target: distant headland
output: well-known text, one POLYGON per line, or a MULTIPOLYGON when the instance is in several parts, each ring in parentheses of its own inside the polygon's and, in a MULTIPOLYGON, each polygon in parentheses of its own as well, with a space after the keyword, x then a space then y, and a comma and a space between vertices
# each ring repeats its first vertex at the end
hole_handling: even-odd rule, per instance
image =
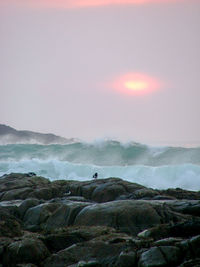
POLYGON ((76 139, 72 138, 66 138, 55 135, 51 133, 45 134, 31 131, 23 130, 17 130, 9 126, 2 124, 0 124, 0 144, 9 144, 18 143, 33 144, 37 143, 46 145, 51 144, 65 144, 72 143, 76 141, 76 139))

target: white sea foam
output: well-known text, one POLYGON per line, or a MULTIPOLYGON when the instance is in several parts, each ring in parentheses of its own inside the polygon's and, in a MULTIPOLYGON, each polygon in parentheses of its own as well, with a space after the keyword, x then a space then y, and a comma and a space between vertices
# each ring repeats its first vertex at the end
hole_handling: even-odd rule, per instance
POLYGON ((117 141, 102 141, 94 144, 92 143, 76 143, 65 145, 38 145, 16 144, 0 146, 0 160, 5 161, 13 160, 16 161, 36 158, 42 160, 52 160, 56 159, 62 161, 66 161, 75 163, 99 165, 100 166, 113 166, 137 165, 158 166, 174 164, 186 164, 188 163, 200 165, 200 148, 183 148, 161 147, 151 147, 135 143, 122 144, 117 141))
POLYGON ((112 141, 100 140, 93 143, 84 143, 80 142, 64 145, 50 145, 16 144, 0 146, 0 176, 13 172, 34 172, 38 175, 46 177, 52 180, 59 179, 64 179, 87 180, 91 178, 95 172, 98 172, 99 176, 103 178, 114 177, 118 177, 133 182, 139 183, 152 188, 160 188, 179 187, 194 190, 200 190, 200 148, 151 147, 132 142, 124 144, 117 141, 112 141))
POLYGON ((5 162, 0 161, 0 175, 13 172, 25 173, 28 172, 34 172, 39 175, 49 178, 51 180, 63 179, 70 180, 78 180, 83 181, 92 179, 92 175, 96 172, 98 172, 100 178, 118 177, 131 182, 135 182, 153 188, 164 189, 172 187, 174 188, 178 187, 198 191, 200 190, 200 166, 191 164, 171 165, 153 167, 140 165, 128 166, 98 166, 86 164, 77 164, 56 160, 43 160, 34 159, 30 160, 26 160, 5 162))

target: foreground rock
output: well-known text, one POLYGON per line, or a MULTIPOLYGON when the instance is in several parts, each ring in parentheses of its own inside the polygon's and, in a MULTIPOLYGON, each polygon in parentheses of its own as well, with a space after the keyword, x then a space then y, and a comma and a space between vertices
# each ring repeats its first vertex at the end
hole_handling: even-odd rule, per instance
POLYGON ((7 247, 3 256, 3 262, 6 266, 6 264, 9 266, 14 266, 18 263, 33 263, 38 264, 47 257, 48 257, 50 253, 46 247, 43 242, 42 242, 38 239, 28 238, 24 238, 24 239, 17 241, 16 241, 12 243, 7 247))
POLYGON ((116 201, 99 204, 91 205, 81 210, 77 216, 74 222, 75 225, 104 225, 112 227, 122 232, 125 232, 135 236, 141 231, 156 225, 160 225, 160 224, 179 221, 186 220, 187 217, 180 214, 175 213, 168 208, 164 207, 162 203, 159 206, 157 202, 155 205, 146 201, 130 200, 126 200, 122 201, 116 201))
POLYGON ((141 267, 172 266, 200 266, 200 197, 199 192, 194 192, 178 189, 172 189, 160 191, 149 188, 117 178, 100 179, 84 182, 59 180, 52 182, 42 177, 38 177, 32 173, 26 174, 14 174, 6 175, 0 178, 0 264, 4 267, 15 266, 32 267, 37 266, 41 267, 92 266, 141 267))

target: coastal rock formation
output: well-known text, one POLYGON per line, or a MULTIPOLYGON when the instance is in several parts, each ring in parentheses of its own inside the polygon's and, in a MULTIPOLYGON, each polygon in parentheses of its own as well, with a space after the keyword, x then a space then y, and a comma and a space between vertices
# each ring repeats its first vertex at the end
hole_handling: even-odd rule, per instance
POLYGON ((149 267, 168 266, 177 266, 182 256, 180 248, 173 246, 159 246, 157 247, 152 247, 146 251, 141 254, 138 265, 140 266, 138 267, 149 267))
POLYGON ((24 238, 24 239, 11 243, 6 249, 6 250, 3 256, 3 263, 8 265, 6 266, 16 266, 17 263, 31 263, 40 264, 40 262, 44 259, 49 256, 50 253, 46 247, 43 242, 42 242, 38 239, 28 238, 24 238))
POLYGON ((129 200, 122 200, 118 201, 114 201, 100 204, 91 205, 83 209, 77 216, 74 222, 75 225, 104 225, 112 227, 122 232, 125 232, 135 236, 141 231, 156 225, 177 221, 181 221, 185 219, 183 215, 179 215, 174 213, 168 208, 161 205, 149 203, 147 201, 129 200))
POLYGON ((200 266, 200 193, 178 189, 156 190, 137 184, 128 182, 118 178, 98 179, 84 182, 59 180, 52 182, 45 178, 39 177, 32 173, 22 174, 14 173, 0 177, 0 266, 33 267, 99 266, 134 267, 179 266, 184 267, 188 266, 195 267, 200 266))

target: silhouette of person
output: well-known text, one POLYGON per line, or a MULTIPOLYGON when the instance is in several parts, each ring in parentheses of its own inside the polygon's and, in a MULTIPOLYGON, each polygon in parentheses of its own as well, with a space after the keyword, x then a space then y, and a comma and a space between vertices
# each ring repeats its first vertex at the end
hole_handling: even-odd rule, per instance
POLYGON ((97 179, 98 177, 98 173, 95 173, 93 176, 94 179, 97 179))

